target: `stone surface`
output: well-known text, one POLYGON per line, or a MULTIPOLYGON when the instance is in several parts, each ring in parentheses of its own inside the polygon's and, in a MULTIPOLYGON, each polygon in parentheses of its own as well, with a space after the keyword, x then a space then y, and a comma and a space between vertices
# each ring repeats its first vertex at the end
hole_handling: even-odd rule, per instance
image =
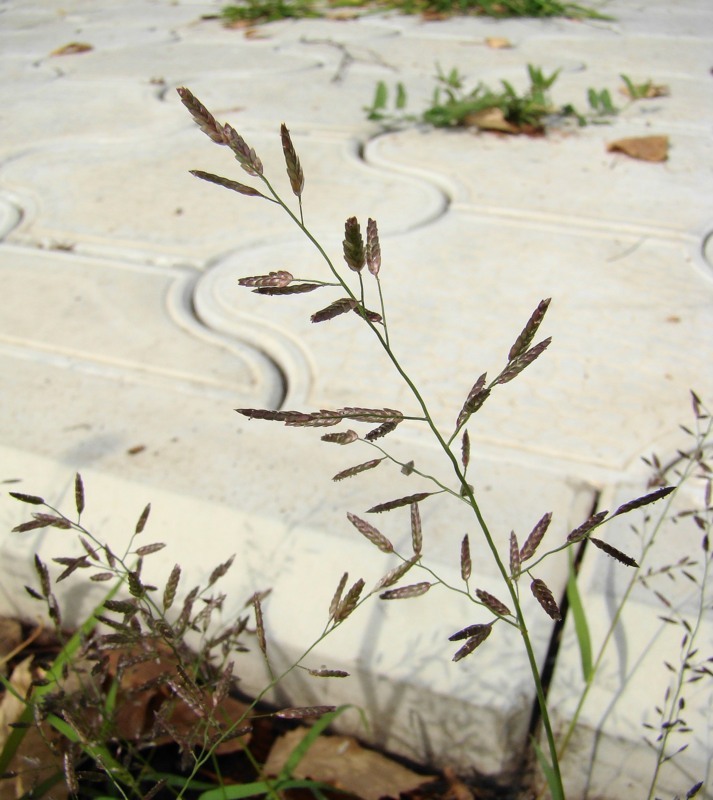
MULTIPOLYGON (((121 551, 145 503, 153 503, 145 540, 168 543, 146 566, 158 586, 178 561, 192 585, 236 552, 225 616, 236 615, 255 590, 275 588, 264 604, 274 665, 287 667, 322 632, 335 585, 345 570, 371 587, 396 563, 353 530, 344 513, 429 488, 429 473, 450 487, 449 463, 418 422, 405 422, 384 442, 400 464, 414 459, 416 472, 406 477, 394 463, 337 484, 330 477, 376 455, 363 443, 345 448, 319 442, 323 428, 301 430, 235 415, 236 406, 312 410, 348 406, 393 407, 419 417, 419 405, 355 314, 313 326, 309 316, 340 295, 330 288, 292 298, 258 296, 237 284, 238 278, 285 268, 302 278, 330 281, 329 267, 278 206, 195 180, 187 170, 201 168, 257 187, 230 155, 200 134, 174 93, 185 84, 223 121, 231 122, 259 154, 275 187, 298 214, 284 171, 278 124, 288 123, 305 172, 304 219, 340 270, 345 218, 378 219, 383 257, 382 278, 391 343, 447 437, 477 375, 497 376, 519 331, 541 298, 553 298, 539 337, 554 336, 550 349, 517 380, 498 387, 469 426, 474 457, 468 474, 504 561, 511 529, 521 542, 545 511, 554 516, 542 548, 555 549, 594 508, 613 507, 645 490, 638 457, 655 450, 665 464, 681 445, 672 432, 687 416, 689 387, 711 404, 710 352, 713 321, 710 53, 713 32, 704 0, 609 3, 612 21, 451 19, 436 23, 392 14, 368 14, 357 20, 286 20, 245 33, 199 18, 221 4, 67 1, 61 11, 8 0, 0 4, 0 378, 0 479, 11 490, 40 494, 70 512, 74 471, 83 473, 89 502, 83 522, 121 551), (562 71, 553 90, 555 101, 585 107, 588 88, 608 88, 622 112, 607 126, 557 128, 541 139, 410 128, 384 133, 364 118, 377 81, 403 82, 414 114, 432 97, 436 65, 458 68, 468 83, 526 85, 526 64, 562 71), (615 138, 668 134, 671 154, 664 165, 634 161, 605 149, 615 138), (625 106, 620 74, 670 86, 671 96, 625 106), (73 40, 93 46, 85 54, 50 55, 73 40), (512 49, 489 49, 487 36, 507 36, 512 49)), ((449 634, 483 618, 483 611, 435 586, 424 598, 368 605, 311 654, 307 665, 348 669, 352 680, 317 684, 293 675, 277 692, 283 703, 354 702, 366 708, 376 742, 416 759, 455 764, 495 772, 506 768, 524 745, 534 694, 515 629, 502 623, 478 653, 455 665, 449 634)), ((661 661, 676 658, 680 630, 659 632, 657 601, 637 589, 580 721, 565 770, 573 795, 580 791, 593 746, 599 747, 592 791, 609 800, 640 795, 652 767, 640 737, 669 680, 661 661), (624 682, 626 687, 599 740, 592 733, 624 682)), ((507 599, 472 516, 458 500, 437 495, 421 503, 425 552, 443 580, 460 587, 459 554, 463 534, 471 535, 475 586, 507 599)), ((31 510, 5 496, 0 503, 0 613, 37 614, 22 586, 33 581, 32 552, 48 561, 74 548, 63 532, 9 533, 31 510)), ((703 683, 687 705, 695 733, 686 752, 668 766, 659 791, 682 794, 710 768, 711 689, 703 683)), ((580 575, 593 641, 601 641, 628 570, 589 546, 580 575)), ((550 697, 561 729, 572 716, 581 668, 568 620, 550 697)), ((520 588, 540 664, 554 629, 530 595, 525 575, 520 588)), ((408 557, 411 548, 408 509, 368 518, 408 557)), ((100 598, 81 583, 59 585, 68 621, 81 619, 100 598)), ((661 538, 660 564, 700 548, 698 529, 661 538)), ((562 598, 567 561, 552 559, 533 569, 562 598)), ((266 676, 252 653, 237 666, 244 689, 261 690, 266 676)), ((601 536, 625 551, 632 543, 624 519, 601 536)), ((364 276, 368 306, 380 307, 373 278, 364 276)), ((694 619, 690 596, 680 596, 680 612, 694 619)), ((710 619, 701 625, 702 648, 711 639, 710 619)))

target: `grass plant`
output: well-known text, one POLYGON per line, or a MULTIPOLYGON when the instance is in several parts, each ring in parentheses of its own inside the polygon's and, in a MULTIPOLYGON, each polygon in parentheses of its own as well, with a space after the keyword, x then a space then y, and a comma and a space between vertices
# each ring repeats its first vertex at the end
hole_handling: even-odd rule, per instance
MULTIPOLYGON (((551 300, 540 300, 490 379, 480 374, 447 428, 437 426, 427 399, 407 372, 391 342, 382 272, 382 255, 377 223, 369 218, 364 230, 355 217, 346 219, 340 266, 333 260, 305 224, 303 209, 304 174, 288 128, 282 124, 280 137, 292 202, 288 203, 265 174, 261 159, 230 124, 220 124, 189 90, 181 88, 180 98, 204 134, 231 154, 252 179, 251 184, 194 169, 194 176, 257 201, 264 200, 287 215, 320 255, 323 271, 311 278, 297 278, 285 269, 241 278, 239 284, 267 298, 316 292, 329 298, 316 304, 310 322, 320 325, 331 320, 347 337, 351 326, 365 326, 374 338, 375 348, 403 381, 412 402, 410 411, 361 404, 335 409, 307 410, 235 409, 246 418, 329 431, 319 437, 327 444, 367 450, 371 457, 345 467, 333 479, 348 480, 373 470, 413 470, 413 464, 394 457, 383 441, 401 425, 418 427, 431 437, 442 456, 442 474, 418 473, 429 489, 379 502, 362 513, 347 512, 347 523, 372 547, 399 560, 371 589, 345 571, 336 583, 322 631, 293 665, 279 675, 273 670, 263 617, 264 593, 257 592, 248 599, 243 616, 218 631, 215 622, 226 596, 215 587, 233 565, 232 556, 215 568, 204 585, 185 589, 180 566, 176 565, 161 590, 150 582, 144 563, 165 546, 163 542, 140 544, 151 508, 146 506, 120 554, 82 524, 86 493, 80 475, 75 478, 75 517, 67 516, 38 496, 14 492, 13 497, 35 509, 31 519, 15 528, 16 534, 51 527, 77 533, 82 554, 55 558, 56 584, 75 574, 112 589, 76 634, 66 638, 49 566, 35 556, 37 587, 27 586, 28 593, 45 607, 63 646, 23 702, 24 712, 0 750, 0 774, 8 771, 30 729, 40 730, 54 759, 44 773, 34 772, 31 796, 40 797, 61 779, 75 796, 83 783, 97 782, 98 789, 83 796, 136 798, 193 797, 205 800, 258 796, 277 798, 288 788, 303 788, 319 799, 327 787, 293 778, 292 771, 316 736, 344 709, 325 705, 260 712, 257 704, 294 669, 307 669, 303 663, 319 644, 368 601, 409 601, 439 587, 469 601, 474 614, 443 643, 454 663, 477 658, 474 653, 507 626, 517 631, 529 668, 543 734, 529 743, 543 783, 543 795, 562 800, 567 796, 560 764, 621 613, 601 643, 594 643, 573 565, 566 591, 577 634, 583 675, 582 695, 570 727, 558 740, 530 633, 532 615, 543 614, 557 622, 563 616, 556 597, 541 576, 544 560, 559 557, 574 565, 576 550, 593 547, 631 573, 619 608, 623 610, 635 586, 655 581, 657 567, 642 570, 664 521, 674 514, 669 504, 677 488, 695 474, 705 485, 701 506, 677 513, 677 520, 694 524, 703 532, 698 575, 690 558, 676 567, 696 588, 698 613, 692 624, 675 608, 666 606, 667 624, 681 626, 682 641, 671 684, 649 738, 658 755, 648 798, 654 800, 661 767, 681 750, 675 739, 688 733, 684 717, 686 688, 711 676, 709 660, 699 654, 700 624, 710 607, 711 479, 706 450, 712 419, 695 394, 693 444, 675 465, 664 468, 653 458, 658 480, 644 494, 609 511, 598 510, 576 527, 543 545, 553 517, 546 511, 523 539, 513 531, 504 552, 498 547, 468 474, 471 459, 469 426, 481 408, 536 361, 550 347, 551 337, 537 339, 551 300), (423 527, 421 507, 440 495, 470 511, 474 532, 464 535, 458 553, 459 584, 450 583, 428 555, 428 531, 423 527), (321 718, 276 779, 267 779, 252 761, 248 738, 261 712, 285 719, 321 718), (652 534, 642 535, 636 558, 612 545, 599 533, 608 523, 640 509, 647 514, 658 500, 667 503, 652 534), (227 703, 239 657, 250 641, 260 653, 272 678, 258 696, 232 712, 227 703), (254 772, 240 787, 208 784, 203 769, 210 766, 220 785, 220 748, 237 740, 254 772), (127 698, 158 690, 159 694, 146 721, 132 737, 122 727, 121 714, 127 698), (401 551, 367 516, 400 510, 408 511, 409 550, 401 551), (484 544, 501 580, 496 595, 478 586, 471 557, 471 537, 484 544), (155 744, 163 736, 176 745, 180 769, 166 771, 155 758, 155 744), (127 690, 121 681, 128 671, 147 662, 161 663, 160 671, 127 690), (198 647, 186 647, 190 637, 198 647)), ((326 668, 309 671, 315 679, 342 679, 346 672, 326 668)), ((543 93, 556 78, 533 71, 543 93)), ((18 694, 9 679, 2 679, 7 692, 18 694)), ((702 786, 697 784, 685 795, 692 798, 702 786)), ((457 74, 444 77, 455 87, 457 74)))
POLYGON ((220 16, 227 24, 236 23, 260 24, 283 19, 322 16, 332 7, 346 6, 353 7, 357 6, 369 10, 389 9, 405 14, 420 14, 432 18, 442 18, 455 15, 480 15, 498 18, 517 17, 533 17, 538 18, 561 17, 577 19, 612 19, 596 10, 580 4, 558 0, 364 0, 335 0, 319 3, 314 0, 240 0, 223 7, 220 16))
POLYGON ((505 133, 541 134, 552 123, 572 118, 582 126, 592 123, 607 122, 619 112, 613 102, 609 90, 589 88, 587 93, 588 111, 580 111, 571 104, 556 106, 549 93, 561 73, 559 69, 547 75, 542 68, 528 63, 527 70, 529 85, 523 92, 518 91, 510 81, 502 80, 500 89, 492 89, 481 82, 467 91, 465 78, 457 67, 444 72, 437 64, 436 83, 430 104, 420 115, 407 112, 408 98, 406 87, 401 83, 396 83, 391 110, 389 106, 390 91, 383 81, 378 81, 371 105, 364 108, 368 119, 379 123, 386 129, 393 129, 415 124, 424 124, 439 128, 470 127, 505 133))
MULTIPOLYGON (((216 626, 215 621, 227 596, 214 588, 232 567, 234 556, 214 568, 205 584, 179 593, 182 569, 175 565, 161 592, 144 578, 144 560, 166 547, 158 542, 136 545, 149 517, 150 505, 143 511, 123 553, 117 554, 81 523, 85 499, 83 480, 78 473, 75 479, 76 518, 71 518, 38 496, 12 492, 13 498, 39 509, 13 531, 20 534, 47 527, 76 532, 84 554, 53 559, 62 569, 53 582, 48 565, 35 555, 38 588, 26 586, 27 593, 45 605, 60 648, 49 666, 36 675, 27 698, 18 693, 11 680, 0 674, 0 683, 25 707, 0 749, 0 776, 13 783, 18 797, 41 797, 62 781, 73 796, 90 797, 224 799, 255 796, 277 798, 288 789, 309 789, 317 799, 331 786, 315 781, 294 778, 292 773, 317 736, 348 707, 316 706, 265 711, 259 709, 260 700, 291 671, 301 667, 301 658, 282 675, 275 675, 260 694, 245 704, 227 700, 235 687, 235 656, 248 651, 247 642, 254 639, 269 665, 262 609, 265 593, 255 593, 245 605, 245 613, 228 626, 216 626), (250 753, 250 735, 257 720, 269 716, 285 720, 319 719, 274 779, 264 777, 250 753), (76 573, 81 573, 93 582, 113 584, 104 599, 75 633, 67 637, 53 586, 76 573), (246 780, 238 786, 224 786, 215 791, 214 774, 220 775, 220 753, 244 753, 246 780), (30 730, 38 731, 47 748, 38 764, 26 755, 26 736, 30 730), (168 769, 157 746, 164 742, 173 744, 168 769), (184 596, 179 610, 173 607, 179 594, 184 596), (249 616, 254 617, 254 634, 249 634, 249 616)), ((331 618, 322 637, 305 651, 304 659, 319 641, 341 624, 341 618, 331 618)), ((311 670, 317 678, 343 677, 342 673, 326 670, 311 670)))
POLYGON ((282 19, 316 17, 320 15, 312 0, 240 0, 240 2, 224 6, 221 10, 221 18, 228 24, 235 23, 258 24, 272 22, 282 19))
POLYGON ((626 75, 620 75, 624 85, 621 91, 630 101, 622 108, 616 106, 608 89, 588 88, 586 98, 588 109, 582 110, 571 104, 558 105, 552 100, 550 91, 560 75, 559 69, 548 75, 538 66, 527 64, 529 86, 520 93, 510 81, 502 80, 500 89, 493 89, 480 82, 473 89, 466 89, 466 78, 456 66, 446 72, 437 64, 435 79, 436 83, 430 104, 425 110, 417 114, 408 111, 408 92, 403 83, 397 82, 392 93, 384 81, 377 82, 371 104, 363 107, 368 119, 379 123, 385 130, 397 129, 416 124, 424 124, 439 128, 470 127, 505 133, 541 134, 547 127, 574 118, 580 126, 609 123, 618 113, 637 101, 668 95, 668 88, 650 81, 635 83, 626 75))
POLYGON ((379 0, 379 5, 408 14, 419 14, 441 17, 457 15, 479 15, 497 18, 521 17, 542 18, 561 17, 577 19, 612 19, 595 9, 577 3, 565 2, 558 0, 379 0))
MULTIPOLYGON (((351 216, 345 224, 342 256, 346 267, 339 268, 305 225, 302 206, 305 177, 287 127, 283 123, 281 137, 289 185, 297 203, 294 211, 273 186, 258 155, 229 124, 220 124, 188 89, 179 89, 180 97, 197 124, 214 143, 226 147, 259 188, 209 173, 193 170, 194 176, 252 198, 265 200, 280 207, 309 240, 323 260, 326 274, 313 278, 296 278, 286 270, 240 279, 240 284, 268 297, 317 292, 338 296, 312 313, 311 321, 317 325, 340 317, 341 325, 360 324, 369 328, 377 346, 408 388, 415 409, 409 414, 389 407, 375 408, 362 405, 315 411, 277 410, 247 408, 235 409, 244 416, 303 428, 349 426, 321 436, 323 441, 344 446, 359 442, 378 451, 376 457, 343 469, 336 478, 343 480, 389 464, 405 467, 378 442, 404 423, 426 428, 442 453, 444 466, 450 473, 450 479, 423 474, 433 489, 395 498, 374 505, 365 513, 380 514, 403 508, 410 510, 412 553, 400 553, 375 525, 351 512, 346 515, 352 526, 378 550, 399 556, 400 565, 386 573, 373 592, 383 601, 404 600, 424 595, 435 585, 449 586, 424 557, 420 506, 441 493, 470 508, 479 537, 484 540, 501 579, 505 601, 473 585, 469 534, 461 541, 460 566, 463 587, 448 587, 469 599, 483 620, 453 633, 449 640, 458 643, 451 659, 458 662, 469 656, 504 624, 517 629, 529 664, 544 733, 545 747, 535 749, 552 798, 565 798, 559 763, 559 753, 527 621, 532 602, 555 621, 561 614, 551 590, 537 574, 536 567, 553 554, 573 548, 585 540, 630 570, 639 568, 635 559, 593 534, 611 520, 662 499, 674 491, 674 487, 660 487, 617 508, 613 513, 598 511, 543 554, 539 547, 552 519, 546 512, 521 544, 513 531, 507 553, 500 553, 468 477, 471 447, 467 424, 498 388, 520 376, 550 345, 550 336, 533 344, 551 301, 542 299, 518 334, 495 378, 488 380, 486 372, 476 379, 449 431, 438 428, 424 396, 406 371, 391 343, 381 279, 382 258, 377 223, 369 218, 364 235, 358 220, 351 216), (421 570, 424 580, 404 584, 405 576, 421 570), (353 428, 357 422, 375 426, 362 436, 353 428)), ((348 578, 346 572, 339 583, 330 610, 355 606, 363 597, 364 583, 360 578, 344 596, 348 578)), ((555 79, 532 70, 531 77, 544 91, 555 79)))
MULTIPOLYGON (((656 724, 644 723, 646 743, 657 756, 645 800, 655 800, 663 766, 688 748, 686 738, 694 733, 686 722, 686 695, 697 683, 713 678, 713 654, 701 640, 701 627, 706 615, 713 608, 711 536, 713 532, 711 441, 713 437, 713 416, 692 391, 693 427, 681 426, 688 441, 673 461, 663 466, 656 455, 642 459, 651 469, 650 490, 672 483, 677 489, 665 498, 657 514, 648 508, 642 509, 639 521, 631 525, 638 547, 636 556, 639 566, 629 576, 612 609, 610 622, 596 646, 592 642, 584 603, 579 594, 576 569, 570 568, 567 595, 582 662, 582 688, 573 713, 558 742, 559 758, 565 759, 577 725, 618 631, 622 633, 622 618, 634 591, 641 586, 651 593, 663 610, 656 621, 660 626, 645 651, 630 654, 630 665, 620 687, 600 716, 595 741, 586 769, 590 777, 595 772, 601 738, 623 692, 634 681, 640 679, 646 655, 664 627, 673 626, 681 629, 680 652, 670 655, 660 668, 671 675, 663 697, 655 709, 656 724), (684 554, 673 564, 660 554, 665 538, 687 526, 700 532, 699 554, 684 554), (667 596, 667 588, 663 583, 689 586, 684 598, 673 603, 667 596), (681 508, 676 499, 684 488, 700 498, 693 507, 681 508)), ((708 781, 710 774, 690 787, 684 796, 693 798, 708 781)), ((713 765, 713 757, 709 763, 709 773, 713 765)))

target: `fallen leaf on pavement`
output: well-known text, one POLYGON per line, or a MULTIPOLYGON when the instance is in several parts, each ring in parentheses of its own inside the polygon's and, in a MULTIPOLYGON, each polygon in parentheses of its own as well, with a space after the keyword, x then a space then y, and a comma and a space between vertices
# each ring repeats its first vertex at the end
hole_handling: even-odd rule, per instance
POLYGON ((485 42, 487 46, 493 49, 508 49, 514 47, 508 38, 502 37, 486 37, 485 42))
MULTIPOLYGON (((0 800, 14 800, 31 792, 40 775, 46 778, 46 773, 61 770, 61 757, 53 752, 48 742, 52 737, 51 729, 44 723, 42 733, 34 726, 26 731, 18 748, 10 762, 7 771, 10 777, 0 782, 0 800), (33 765, 41 768, 42 772, 38 773, 33 765)), ((0 751, 4 745, 11 731, 10 724, 18 721, 26 705, 11 692, 5 691, 0 700, 0 751)), ((10 684, 20 697, 25 697, 35 677, 32 670, 33 657, 29 656, 15 666, 9 680, 10 684)), ((62 783, 53 788, 53 797, 60 800, 68 797, 68 791, 62 783)))
MULTIPOLYGON (((175 655, 165 647, 159 645, 155 656, 122 669, 116 718, 116 726, 121 738, 131 741, 138 741, 152 727, 155 713, 166 701, 171 700, 170 713, 166 719, 177 734, 188 735, 198 720, 198 716, 183 699, 175 697, 164 683, 152 683, 162 678, 178 678, 175 655)), ((221 700, 216 719, 225 728, 243 719, 248 709, 247 705, 227 695, 221 700)), ((119 660, 130 660, 141 652, 137 650, 113 650, 109 656, 109 674, 116 677, 119 660)), ((216 752, 221 755, 241 750, 249 740, 249 733, 239 737, 229 739, 217 746, 216 752)), ((156 737, 155 744, 160 745, 173 741, 170 735, 156 737)))
POLYGON ((7 675, 7 662, 13 653, 17 651, 22 641, 22 627, 19 621, 4 617, 0 617, 0 672, 3 676, 7 675))
POLYGON ((93 46, 89 44, 80 42, 71 42, 54 50, 50 54, 50 56, 59 56, 77 54, 87 52, 93 50, 93 46))
POLYGON ((635 159, 653 162, 662 162, 667 160, 669 141, 668 136, 648 136, 644 137, 636 137, 620 139, 607 144, 607 152, 620 152, 630 157, 635 159))
POLYGON ((468 114, 464 120, 464 124, 469 127, 476 127, 481 130, 492 131, 516 134, 521 131, 518 127, 508 122, 500 108, 495 107, 468 114))
MULTIPOLYGON (((400 793, 412 790, 434 778, 420 775, 378 753, 361 747, 355 739, 345 736, 322 736, 315 741, 293 772, 295 778, 306 778, 331 784, 336 788, 350 792, 366 800, 380 800, 385 797, 399 798, 400 793)), ((265 766, 265 774, 277 776, 291 753, 308 733, 308 729, 298 728, 286 734, 275 742, 265 766)))
POLYGON ((448 791, 445 796, 446 800, 474 800, 473 794, 467 786, 457 777, 455 773, 449 766, 444 769, 444 776, 448 783, 448 791))

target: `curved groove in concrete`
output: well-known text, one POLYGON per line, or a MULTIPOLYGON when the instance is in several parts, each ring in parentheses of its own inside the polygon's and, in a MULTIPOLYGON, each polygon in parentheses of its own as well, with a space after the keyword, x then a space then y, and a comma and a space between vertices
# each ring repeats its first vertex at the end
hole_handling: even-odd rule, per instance
POLYGON ((708 232, 704 235, 700 249, 698 252, 698 260, 703 263, 701 265, 708 275, 709 277, 713 277, 713 228, 709 228, 708 232))
POLYGON ((224 342, 230 342, 232 347, 240 347, 268 374, 272 376, 273 390, 266 402, 273 408, 303 405, 314 381, 315 367, 307 350, 301 341, 287 330, 270 323, 266 318, 237 310, 228 304, 224 287, 229 284, 234 286, 238 276, 228 257, 225 261, 220 261, 196 277, 189 287, 175 287, 179 293, 190 287, 190 307, 194 328, 197 321, 209 337, 218 337, 224 342))
POLYGON ((6 197, 0 195, 0 241, 19 225, 23 218, 23 211, 21 207, 6 197))
POLYGON ((377 134, 371 137, 365 142, 360 142, 356 154, 357 158, 367 167, 378 172, 385 170, 390 173, 422 182, 431 187, 432 190, 440 196, 440 207, 413 224, 405 227, 404 232, 412 231, 429 225, 446 215, 452 204, 455 192, 455 188, 449 181, 426 169, 416 168, 403 169, 387 160, 380 160, 378 156, 374 158, 374 143, 378 140, 391 134, 387 132, 377 134))
MULTIPOLYGON (((686 242, 699 241, 693 234, 671 228, 665 228, 653 223, 649 225, 634 222, 618 221, 612 219, 555 212, 545 210, 516 208, 494 205, 482 205, 472 202, 464 193, 464 189, 434 169, 402 165, 379 153, 379 143, 388 136, 397 135, 400 131, 380 134, 370 138, 362 150, 362 157, 365 163, 374 168, 394 174, 421 179, 443 194, 446 204, 443 213, 434 217, 442 216, 450 209, 485 218, 489 217, 506 220, 515 219, 520 224, 537 228, 550 228, 564 230, 579 230, 587 232, 617 233, 661 240, 686 242)), ((713 230, 704 242, 704 259, 708 265, 713 265, 713 230)), ((419 225, 413 225, 410 230, 418 229, 419 225)))
POLYGON ((235 354, 242 364, 247 367, 258 390, 255 394, 255 402, 271 408, 279 408, 283 402, 286 394, 287 379, 278 361, 264 350, 259 332, 255 337, 256 342, 249 341, 245 335, 222 330, 206 321, 199 309, 199 305, 206 306, 198 301, 199 287, 204 276, 196 273, 186 272, 175 280, 171 285, 166 296, 166 309, 172 321, 192 336, 205 342, 211 346, 227 350, 235 354))

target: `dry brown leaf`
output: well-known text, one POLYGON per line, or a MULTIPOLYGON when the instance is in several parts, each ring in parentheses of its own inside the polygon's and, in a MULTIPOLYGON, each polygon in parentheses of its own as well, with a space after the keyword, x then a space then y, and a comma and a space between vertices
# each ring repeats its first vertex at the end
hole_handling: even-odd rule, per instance
POLYGON ((464 124, 469 127, 476 127, 481 130, 492 131, 516 134, 520 132, 520 129, 506 120, 501 108, 493 107, 469 114, 464 118, 464 124))
MULTIPOLYGON (((399 797, 400 793, 411 791, 434 778, 419 775, 378 753, 362 748, 354 738, 345 736, 322 736, 316 740, 293 772, 295 778, 308 778, 331 784, 336 788, 350 792, 366 800, 379 800, 383 797, 399 797)), ((266 775, 278 775, 289 756, 309 731, 304 728, 299 728, 286 734, 275 742, 265 767, 266 775)))
POLYGON ((22 641, 22 626, 17 620, 6 617, 0 617, 0 672, 3 676, 7 675, 7 668, 6 663, 11 653, 16 652, 22 641))
POLYGON ((256 27, 251 25, 245 28, 244 33, 244 38, 253 40, 251 39, 261 40, 270 39, 271 37, 263 31, 256 27))
MULTIPOLYGON (((117 706, 116 726, 121 738, 131 741, 137 741, 152 727, 156 710, 173 695, 164 684, 141 690, 141 686, 160 677, 177 678, 175 655, 164 646, 158 646, 158 656, 129 667, 123 671, 117 706)), ((171 710, 167 720, 179 734, 188 734, 197 721, 196 713, 181 699, 173 697, 171 710)), ((217 717, 226 727, 243 718, 249 707, 229 696, 221 701, 217 717)), ((217 747, 216 752, 222 755, 242 749, 249 740, 250 734, 228 740, 217 747)), ((137 650, 114 650, 109 655, 109 674, 115 675, 119 659, 135 656, 141 652, 137 650)), ((172 741, 171 737, 167 735, 155 740, 158 745, 172 741)))
POLYGON ((338 10, 331 12, 326 15, 328 19, 338 21, 348 21, 358 19, 362 15, 361 11, 357 9, 358 10, 338 10))
POLYGON ((93 50, 93 46, 87 43, 79 42, 71 42, 56 49, 50 53, 50 56, 60 56, 84 53, 93 50))
POLYGON ((636 137, 626 138, 617 140, 608 144, 607 149, 608 152, 620 152, 632 158, 652 162, 662 162, 667 160, 668 156, 669 139, 668 136, 655 135, 654 136, 636 137))
POLYGON ((440 21, 447 20, 450 15, 444 12, 439 11, 435 10, 427 10, 422 13, 421 17, 423 21, 440 21))
POLYGON ((514 47, 508 38, 502 37, 486 37, 485 42, 487 46, 493 49, 508 49, 514 47))
MULTIPOLYGON (((8 766, 8 772, 17 771, 17 776, 0 781, 0 800, 15 800, 31 790, 38 774, 28 765, 41 765, 43 774, 52 769, 61 769, 61 760, 47 745, 46 738, 52 736, 51 730, 47 725, 41 734, 35 726, 27 730, 18 749, 8 766)), ((24 703, 16 698, 12 693, 6 691, 0 700, 0 749, 3 747, 11 730, 8 726, 19 719, 25 708, 24 703)), ((10 678, 10 683, 22 698, 26 695, 35 676, 31 668, 33 657, 29 656, 15 667, 10 678)), ((58 800, 68 797, 68 792, 63 783, 53 788, 53 796, 58 800)))
POLYGON ((444 767, 444 776, 448 784, 448 791, 443 800, 474 800, 474 795, 466 785, 458 778, 453 769, 449 767, 444 767))
MULTIPOLYGON (((11 692, 5 691, 0 700, 0 750, 3 746, 10 731, 8 726, 19 719, 25 707, 23 702, 18 699, 11 692)), ((9 681, 11 685, 21 697, 25 697, 33 679, 31 668, 33 657, 29 656, 19 663, 14 669, 9 681)))

